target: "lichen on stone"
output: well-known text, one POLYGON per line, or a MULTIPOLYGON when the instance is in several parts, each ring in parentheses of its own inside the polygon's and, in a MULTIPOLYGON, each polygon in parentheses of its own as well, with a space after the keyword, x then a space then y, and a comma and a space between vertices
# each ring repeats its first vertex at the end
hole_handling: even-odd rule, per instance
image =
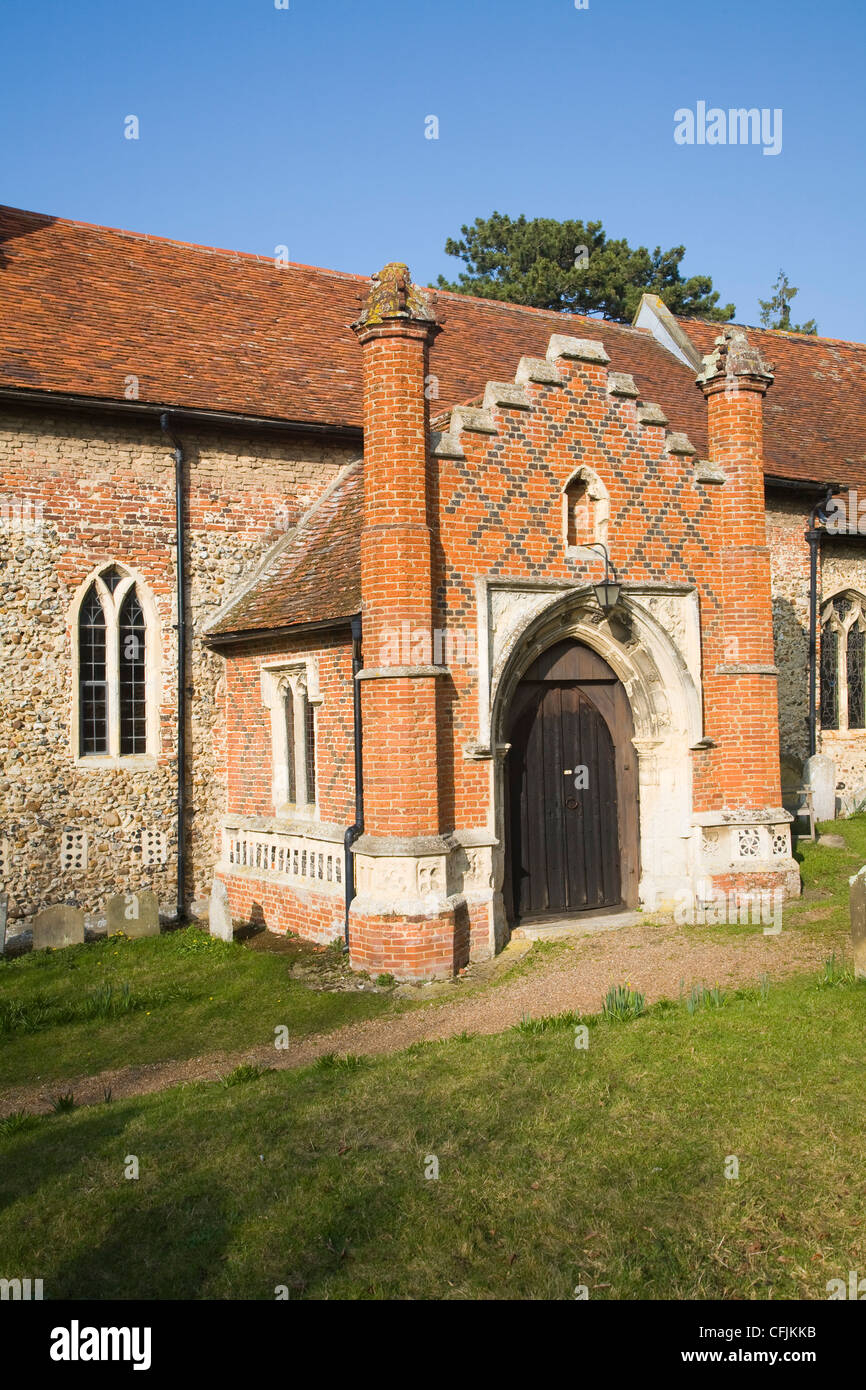
POLYGON ((742 328, 727 326, 716 340, 713 352, 704 356, 703 363, 697 378, 698 384, 704 384, 720 377, 751 377, 772 382, 774 378, 773 366, 764 359, 759 348, 750 344, 742 328))
POLYGON ((393 318, 412 319, 427 322, 435 322, 435 314, 425 295, 412 282, 408 266, 404 263, 394 262, 387 264, 372 277, 372 286, 363 307, 358 325, 373 326, 393 318))

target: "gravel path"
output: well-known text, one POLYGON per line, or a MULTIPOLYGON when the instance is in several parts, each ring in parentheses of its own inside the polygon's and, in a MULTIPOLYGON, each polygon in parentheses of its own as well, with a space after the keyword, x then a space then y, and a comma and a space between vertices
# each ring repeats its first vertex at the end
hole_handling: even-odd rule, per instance
POLYGON ((50 1096, 72 1089, 77 1104, 101 1103, 109 1086, 113 1099, 157 1091, 183 1083, 217 1080, 243 1061, 278 1068, 305 1066, 326 1053, 387 1054, 424 1039, 443 1039, 465 1032, 484 1034, 501 1032, 519 1022, 524 1015, 536 1017, 568 1011, 598 1013, 610 984, 628 982, 650 1001, 679 995, 682 980, 687 991, 695 984, 737 987, 757 982, 764 973, 774 978, 820 968, 833 946, 844 953, 845 945, 787 930, 779 937, 743 936, 727 942, 699 940, 684 927, 639 925, 577 938, 548 962, 536 964, 512 981, 464 994, 472 978, 423 1008, 349 1025, 331 1033, 301 1039, 282 1052, 269 1045, 235 1053, 215 1053, 183 1061, 172 1061, 106 1071, 97 1075, 10 1088, 0 1096, 0 1116, 19 1110, 50 1111, 50 1096))

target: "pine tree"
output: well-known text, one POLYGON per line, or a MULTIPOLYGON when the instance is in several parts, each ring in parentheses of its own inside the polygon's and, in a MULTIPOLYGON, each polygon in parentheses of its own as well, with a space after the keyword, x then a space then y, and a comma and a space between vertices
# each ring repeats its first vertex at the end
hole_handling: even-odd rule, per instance
POLYGON ((765 301, 759 299, 762 326, 772 329, 807 334, 817 334, 816 320, 812 319, 801 325, 790 323, 791 301, 800 292, 797 288, 790 286, 785 272, 780 269, 777 280, 773 286, 771 298, 765 301))
POLYGON ((515 219, 495 211, 489 219, 477 218, 472 225, 461 227, 461 240, 447 239, 445 253, 460 258, 467 268, 454 283, 440 275, 438 284, 443 289, 543 308, 631 323, 644 291, 658 295, 674 314, 727 322, 734 317, 734 304, 720 306, 710 276, 698 275, 683 279, 679 269, 686 248, 679 246, 663 252, 659 246, 651 253, 644 247, 632 248, 625 239, 608 239, 600 221, 529 219, 522 215, 515 219))

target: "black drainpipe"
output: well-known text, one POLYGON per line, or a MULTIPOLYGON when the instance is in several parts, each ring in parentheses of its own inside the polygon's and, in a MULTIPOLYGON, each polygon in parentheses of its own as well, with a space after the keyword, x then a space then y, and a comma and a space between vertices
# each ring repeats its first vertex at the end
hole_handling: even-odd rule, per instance
POLYGON ((808 719, 809 757, 817 753, 817 627, 818 555, 821 538, 827 533, 816 525, 819 515, 823 518, 833 496, 840 490, 837 484, 829 488, 825 498, 814 506, 810 515, 809 527, 806 536, 810 549, 810 600, 809 623, 809 715, 808 719))
POLYGON ((354 615, 351 621, 352 651, 353 713, 354 776, 355 788, 355 823, 346 829, 344 836, 345 923, 344 928, 345 939, 344 950, 349 951, 349 916, 351 904, 355 896, 354 856, 351 848, 364 829, 364 814, 362 748, 361 689, 358 674, 362 668, 362 652, 361 648, 362 630, 361 615, 354 615))
POLYGON ((178 923, 185 920, 186 851, 185 837, 186 797, 186 625, 185 598, 186 572, 185 535, 183 520, 184 488, 184 456, 182 444, 171 432, 170 416, 167 412, 160 415, 160 428, 173 448, 175 457, 175 501, 177 568, 177 748, 177 880, 176 915, 178 923))

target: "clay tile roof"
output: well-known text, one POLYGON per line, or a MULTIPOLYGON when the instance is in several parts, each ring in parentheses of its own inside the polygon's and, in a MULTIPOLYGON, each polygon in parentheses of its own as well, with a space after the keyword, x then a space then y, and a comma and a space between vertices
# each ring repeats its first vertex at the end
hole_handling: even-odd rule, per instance
MULTIPOLYGON (((340 428, 362 426, 361 349, 348 325, 357 319, 371 279, 309 266, 276 266, 272 258, 198 246, 0 207, 0 387, 124 401, 129 375, 137 377, 141 403, 240 414, 340 428)), ((686 433, 702 457, 707 453, 706 410, 692 369, 672 355, 644 329, 439 292, 437 310, 445 328, 432 344, 430 370, 439 379, 435 415, 481 395, 488 380, 512 380, 521 356, 544 356, 552 333, 601 340, 615 370, 633 375, 643 401, 659 403, 674 430, 686 433)), ((866 346, 749 328, 746 335, 775 367, 776 379, 765 400, 765 469, 772 476, 866 486, 866 346)), ((263 629, 346 616, 358 610, 358 538, 362 480, 360 465, 353 465, 271 557, 261 576, 213 627, 214 634, 263 629)), ((720 325, 681 318, 679 324, 700 354, 711 351, 720 325)))
POLYGON ((328 622, 360 612, 360 518, 363 505, 363 474, 360 460, 346 466, 320 500, 308 511, 294 530, 271 551, 250 586, 208 627, 210 636, 271 630, 311 622, 328 622))
MULTIPOLYGON (((129 375, 138 377, 139 399, 145 403, 228 412, 335 427, 362 425, 361 351, 349 327, 370 287, 370 278, 301 265, 276 266, 271 258, 188 244, 0 207, 0 386, 123 400, 129 375)), ((643 329, 440 292, 437 299, 446 327, 431 349, 431 370, 439 379, 437 414, 480 394, 488 380, 511 380, 521 355, 544 355, 551 333, 563 333, 602 340, 616 370, 633 374, 643 400, 660 404, 673 428, 686 433, 703 456, 707 449, 705 408, 690 368, 673 357, 643 329)), ((776 366, 776 380, 765 401, 765 465, 768 473, 797 479, 866 484, 866 346, 749 328, 747 334, 776 366)), ((678 322, 700 353, 711 351, 719 325, 681 318, 678 322)))
MULTIPOLYGON (((370 278, 292 264, 277 269, 273 259, 187 244, 0 207, 0 386, 123 400, 128 376, 137 376, 140 402, 338 426, 362 426, 361 350, 350 328, 370 287, 370 278)), ((617 370, 632 372, 646 400, 657 400, 700 449, 704 437, 703 404, 690 372, 645 332, 629 327, 439 292, 438 303, 447 320, 431 351, 431 370, 439 379, 437 413, 483 392, 487 380, 512 379, 521 355, 544 355, 550 335, 560 332, 603 340, 617 370)))

